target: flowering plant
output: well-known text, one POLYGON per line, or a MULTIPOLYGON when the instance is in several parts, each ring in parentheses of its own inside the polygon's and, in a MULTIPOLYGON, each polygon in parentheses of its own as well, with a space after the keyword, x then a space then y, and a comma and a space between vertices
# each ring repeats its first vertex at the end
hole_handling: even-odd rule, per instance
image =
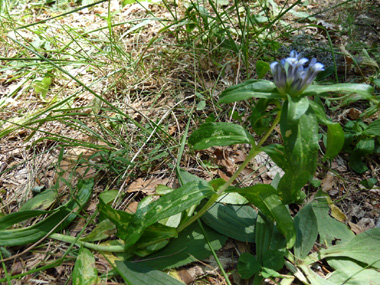
POLYGON ((281 62, 273 62, 270 66, 274 78, 274 82, 280 94, 284 95, 288 94, 292 97, 296 97, 300 95, 313 81, 316 77, 319 72, 324 70, 324 65, 318 62, 317 62, 315 58, 312 59, 308 67, 306 69, 304 66, 308 61, 308 59, 303 57, 295 51, 290 52, 290 57, 281 60, 281 62))

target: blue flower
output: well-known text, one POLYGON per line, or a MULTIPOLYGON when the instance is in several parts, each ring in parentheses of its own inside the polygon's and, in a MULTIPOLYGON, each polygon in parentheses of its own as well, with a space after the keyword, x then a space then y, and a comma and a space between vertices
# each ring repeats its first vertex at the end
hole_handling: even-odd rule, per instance
POLYGON ((288 94, 292 97, 296 97, 302 93, 312 82, 316 77, 319 72, 324 70, 324 65, 320 63, 314 58, 313 58, 306 69, 304 66, 309 60, 307 58, 303 58, 301 53, 300 55, 295 51, 291 51, 289 57, 280 61, 282 62, 273 62, 270 66, 272 73, 274 77, 274 82, 280 94, 284 95, 288 94))

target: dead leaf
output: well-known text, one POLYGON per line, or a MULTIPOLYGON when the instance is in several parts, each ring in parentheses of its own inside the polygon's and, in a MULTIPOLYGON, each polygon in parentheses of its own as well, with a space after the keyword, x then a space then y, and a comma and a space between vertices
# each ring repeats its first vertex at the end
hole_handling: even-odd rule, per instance
POLYGON ((345 214, 334 204, 330 204, 331 216, 335 218, 337 220, 343 223, 347 221, 347 218, 345 214))
POLYGON ((358 119, 360 116, 362 112, 359 110, 355 108, 352 108, 348 110, 347 115, 349 119, 354 120, 358 119))
POLYGON ((149 195, 153 194, 157 185, 161 184, 166 185, 169 181, 170 180, 166 178, 164 179, 160 179, 154 177, 144 181, 141 177, 135 181, 131 183, 127 190, 128 193, 135 192, 141 192, 145 194, 149 195))

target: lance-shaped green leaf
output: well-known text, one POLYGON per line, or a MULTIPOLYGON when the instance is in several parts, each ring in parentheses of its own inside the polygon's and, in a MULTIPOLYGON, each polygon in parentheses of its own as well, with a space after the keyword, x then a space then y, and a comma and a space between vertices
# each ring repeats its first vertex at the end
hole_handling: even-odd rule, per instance
POLYGON ((321 258, 334 257, 347 257, 369 265, 377 269, 380 269, 380 259, 379 255, 380 241, 380 228, 374 228, 361 233, 345 243, 341 243, 335 246, 330 247, 326 249, 321 250, 319 254, 321 258))
POLYGON ((268 99, 281 98, 281 95, 279 94, 275 85, 273 82, 266 80, 258 80, 252 79, 242 83, 228 88, 222 92, 220 96, 219 103, 229 103, 238 101, 245 100, 252 98, 264 98, 268 99))
POLYGON ((157 269, 165 269, 174 268, 204 259, 210 256, 212 253, 209 246, 206 241, 204 233, 206 234, 210 245, 216 251, 220 249, 224 245, 228 238, 223 235, 218 233, 207 226, 204 226, 204 232, 200 228, 198 223, 194 223, 189 226, 179 233, 178 238, 170 240, 169 244, 159 251, 154 253, 146 258, 146 260, 141 260, 141 264, 157 269))
POLYGON ((257 213, 251 206, 247 205, 229 205, 221 204, 225 201, 221 200, 222 203, 215 203, 202 217, 202 221, 209 226, 218 232, 223 234, 236 240, 247 242, 254 242, 254 226, 256 221, 257 213))
POLYGON ((296 98, 290 97, 288 94, 288 104, 287 119, 289 123, 293 123, 297 122, 302 115, 306 113, 306 112, 309 108, 309 99, 306 97, 296 98))
POLYGON ((340 124, 333 122, 326 116, 325 111, 322 106, 314 101, 310 100, 309 102, 310 106, 317 118, 318 122, 328 127, 326 152, 324 158, 327 159, 333 159, 337 155, 338 155, 343 147, 344 143, 344 132, 340 124))
POLYGON ((152 285, 150 284, 165 285, 183 285, 183 283, 171 277, 167 274, 158 270, 155 270, 139 263, 128 262, 116 261, 116 269, 117 271, 127 284, 152 285))
POLYGON ((316 117, 311 109, 301 116, 296 123, 288 121, 288 105, 284 104, 280 122, 280 127, 283 138, 285 155, 289 163, 289 168, 281 179, 278 186, 278 191, 284 203, 287 204, 297 201, 299 197, 301 188, 312 178, 316 170, 319 145, 318 144, 318 125, 316 117))
POLYGON ((308 204, 300 210, 295 217, 294 220, 296 231, 296 241, 294 249, 294 255, 298 258, 304 259, 308 254, 312 248, 317 238, 318 234, 318 228, 317 219, 314 212, 311 204, 308 204))
POLYGON ((364 96, 370 96, 374 93, 374 88, 371 86, 366 84, 344 83, 339 83, 341 84, 323 85, 311 85, 304 91, 302 95, 304 96, 308 96, 321 95, 328 92, 354 93, 356 93, 360 94, 364 96))
POLYGON ((279 197, 276 190, 270 185, 264 184, 258 184, 253 186, 244 188, 237 188, 228 190, 228 192, 237 192, 243 196, 251 203, 261 210, 264 215, 276 221, 276 225, 279 231, 285 236, 287 243, 287 248, 290 248, 294 245, 296 236, 295 231, 293 220, 287 208, 282 202, 279 197))
MULTIPOLYGON (((79 180, 77 185, 78 191, 75 197, 66 204, 60 207, 56 212, 45 219, 29 227, 7 230, 0 230, 0 245, 5 246, 11 246, 22 245, 36 241, 42 238, 51 231, 54 232, 61 230, 71 223, 77 215, 77 213, 87 202, 91 195, 94 184, 94 179, 88 179, 84 180, 79 180), (57 224, 61 224, 56 229, 57 224)), ((27 218, 21 210, 20 214, 23 218, 27 218)), ((31 217, 35 217, 35 209, 32 213, 31 217)), ((13 216, 13 221, 21 221, 13 216)))
POLYGON ((138 209, 127 229, 126 240, 126 247, 132 246, 141 236, 145 228, 161 220, 181 212, 192 206, 197 204, 202 200, 209 197, 215 193, 212 187, 206 182, 200 181, 192 181, 173 191, 163 196, 145 207, 138 209))
POLYGON ((273 270, 279 270, 283 267, 284 263, 284 256, 286 252, 286 243, 284 239, 282 234, 280 234, 278 230, 274 224, 270 219, 259 212, 259 214, 256 223, 256 231, 255 229, 256 237, 256 248, 257 260, 259 264, 266 268, 273 270))
POLYGON ((117 230, 116 236, 124 240, 127 236, 127 229, 129 224, 133 217, 133 214, 128 213, 124 211, 114 209, 110 206, 104 203, 103 199, 99 199, 98 210, 99 208, 99 217, 101 221, 108 220, 109 220, 116 226, 117 230))
POLYGON ((380 136, 380 119, 373 121, 363 132, 363 134, 368 135, 380 136))
POLYGON ((335 124, 330 124, 326 127, 328 127, 327 136, 327 141, 326 152, 324 158, 327 159, 332 159, 336 157, 340 152, 344 144, 344 132, 340 124, 338 123, 333 123, 335 124))
POLYGON ((246 143, 254 145, 255 143, 253 138, 242 126, 229 123, 224 123, 220 122, 218 123, 206 123, 202 125, 196 130, 193 132, 189 138, 189 142, 196 150, 205 149, 214 146, 224 146, 236 144, 241 144, 246 143))
POLYGON ((96 284, 101 280, 98 280, 98 275, 97 270, 95 266, 95 259, 91 251, 87 249, 82 247, 79 252, 79 254, 76 260, 75 265, 73 270, 72 279, 73 285, 86 285, 96 284))

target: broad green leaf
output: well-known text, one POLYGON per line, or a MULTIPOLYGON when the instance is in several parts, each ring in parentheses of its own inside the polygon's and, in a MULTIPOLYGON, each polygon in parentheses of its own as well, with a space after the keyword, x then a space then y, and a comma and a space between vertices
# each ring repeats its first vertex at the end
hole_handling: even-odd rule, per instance
POLYGON ((228 193, 219 197, 216 202, 219 202, 224 204, 237 205, 245 205, 249 203, 248 200, 241 195, 237 193, 228 193))
POLYGON ((73 285, 90 285, 98 283, 98 275, 97 270, 95 266, 95 259, 91 252, 87 249, 82 247, 79 252, 79 254, 76 260, 72 275, 72 279, 73 285))
POLYGON ((344 224, 331 217, 329 214, 330 209, 328 203, 329 196, 320 190, 316 196, 316 200, 312 204, 313 210, 317 219, 318 228, 319 236, 319 242, 328 246, 332 245, 334 241, 346 242, 354 237, 354 233, 344 224))
POLYGON ((260 60, 259 59, 256 63, 256 72, 258 76, 259 79, 262 79, 267 73, 270 69, 270 64, 264 61, 260 60))
POLYGON ((368 135, 380 136, 380 119, 373 121, 363 132, 363 134, 368 135))
POLYGON ((273 222, 269 218, 264 216, 260 211, 257 218, 255 232, 256 230, 256 255, 258 263, 267 268, 274 270, 280 270, 283 266, 285 261, 284 256, 286 252, 286 242, 284 239, 282 234, 280 234, 273 222))
MULTIPOLYGON (((241 195, 235 192, 230 192, 232 193, 226 193, 222 195, 218 198, 216 202, 223 203, 223 204, 242 205, 248 204, 248 200, 241 195)), ((207 183, 212 186, 216 193, 226 182, 223 178, 222 178, 217 178, 207 183)), ((234 188, 230 186, 229 188, 234 188)))
POLYGON ((315 101, 311 100, 309 100, 309 105, 310 107, 314 112, 320 124, 327 125, 334 124, 327 116, 323 107, 315 101))
POLYGON ((339 92, 352 93, 356 93, 360 94, 364 96, 368 96, 368 98, 372 97, 373 91, 374 93, 374 88, 369 85, 365 84, 345 83, 338 83, 340 84, 324 85, 311 85, 304 91, 302 95, 305 96, 310 96, 321 95, 328 92, 339 92))
POLYGON ((286 172, 290 168, 289 163, 285 154, 285 150, 284 146, 277 144, 272 144, 261 148, 260 150, 264 152, 269 155, 272 160, 283 170, 286 172))
POLYGON ((185 284, 173 278, 167 274, 161 271, 153 269, 147 266, 140 263, 116 261, 116 269, 117 271, 127 284, 132 285, 153 285, 151 284, 158 285, 181 285, 185 284))
POLYGON ((99 217, 100 221, 109 220, 116 226, 117 230, 116 236, 122 239, 124 239, 127 237, 127 233, 129 224, 133 217, 133 215, 124 211, 114 209, 110 206, 104 203, 102 199, 99 199, 98 210, 99 208, 99 217))
POLYGON ((367 269, 351 259, 347 258, 336 258, 332 257, 326 259, 329 265, 335 269, 336 269, 327 280, 335 284, 359 285, 366 284, 380 284, 380 272, 370 268, 367 269))
POLYGON ((278 189, 279 194, 285 204, 296 202, 300 197, 301 188, 312 178, 316 170, 319 146, 318 141, 318 131, 319 129, 316 117, 311 109, 310 109, 299 118, 298 122, 294 123, 288 121, 288 105, 284 104, 280 122, 280 127, 284 143, 284 151, 289 163, 289 167, 279 182, 278 189))
POLYGON ((169 239, 178 237, 178 233, 175 228, 167 226, 157 223, 152 225, 145 229, 143 234, 136 244, 136 249, 134 253, 141 257, 147 256, 148 255, 159 250, 165 246, 169 243, 169 239))
POLYGON ((285 236, 287 243, 287 247, 290 248, 294 245, 296 236, 295 229, 292 217, 290 215, 288 210, 282 202, 279 197, 276 190, 270 185, 262 184, 258 184, 253 186, 244 188, 239 188, 228 190, 230 192, 236 192, 240 194, 245 197, 248 201, 254 205, 262 211, 264 215, 276 221, 276 225, 279 231, 285 236))
POLYGON ((109 219, 105 219, 96 225, 95 229, 92 230, 90 234, 89 234, 85 237, 80 239, 80 241, 90 242, 99 241, 107 238, 116 233, 116 227, 114 223, 112 223, 109 219))
POLYGON ((197 150, 204 149, 214 146, 224 146, 236 144, 244 144, 242 143, 254 144, 255 143, 253 138, 242 126, 229 123, 224 123, 221 122, 217 123, 206 123, 202 125, 190 135, 188 142, 197 150))
POLYGON ((239 241, 248 242, 254 242, 254 226, 256 222, 257 212, 250 206, 246 205, 240 206, 230 205, 226 205, 219 203, 215 203, 201 218, 204 223, 218 232, 239 241))
POLYGON ((344 132, 340 124, 338 123, 335 123, 327 125, 328 129, 327 134, 327 145, 326 152, 324 158, 327 159, 334 159, 340 152, 343 147, 344 143, 344 132))
POLYGON ((281 98, 281 96, 278 92, 276 87, 274 83, 270 81, 266 80, 258 80, 252 79, 242 83, 228 88, 222 92, 220 96, 219 103, 229 103, 238 101, 245 100, 252 98, 261 98, 272 99, 281 98))
POLYGON ((380 269, 380 228, 373 228, 354 237, 347 242, 343 242, 339 244, 320 251, 321 258, 342 257, 347 257, 369 265, 377 269, 380 269))
POLYGON ((238 260, 237 267, 239 273, 242 279, 248 279, 258 272, 261 268, 261 266, 258 262, 255 256, 254 256, 249 253, 245 252, 240 255, 238 260))
POLYGON ((99 198, 101 200, 106 204, 110 203, 111 202, 115 200, 118 195, 119 190, 110 190, 108 191, 107 191, 100 193, 99 198))
POLYGON ((296 242, 294 248, 294 253, 297 258, 304 259, 308 254, 312 248, 314 244, 317 239, 318 233, 318 228, 317 219, 315 215, 311 204, 308 204, 300 210, 295 217, 294 220, 296 231, 296 242))
POLYGON ((299 120, 302 115, 304 115, 309 108, 309 99, 306 97, 297 98, 293 98, 288 95, 287 121, 290 123, 295 123, 299 120))
POLYGON ((202 200, 209 197, 215 193, 212 187, 207 182, 199 181, 194 181, 188 183, 177 189, 161 197, 157 200, 143 208, 137 210, 132 222, 127 228, 126 245, 128 247, 134 244, 141 236, 145 228, 161 220, 186 210, 190 207, 197 204, 202 200))
MULTIPOLYGON (((202 231, 197 223, 194 223, 178 234, 178 238, 172 239, 166 247, 159 251, 149 256, 146 261, 142 260, 141 264, 157 269, 165 269, 174 268, 204 259, 208 257, 212 254, 209 248, 202 231)), ((212 247, 216 251, 220 249, 227 240, 227 237, 218 233, 206 226, 203 226, 212 247)))
MULTIPOLYGON (((79 180, 77 185, 78 191, 74 198, 64 205, 59 207, 57 211, 42 221, 31 226, 17 229, 5 230, 0 230, 0 245, 5 246, 11 246, 22 245, 39 240, 51 231, 54 232, 61 230, 70 224, 75 218, 77 214, 90 198, 94 184, 94 179, 79 180), (56 228, 55 228, 60 222, 61 224, 56 228)), ((34 214, 36 210, 32 211, 32 218, 34 214)), ((25 218, 23 211, 21 211, 23 218, 25 218)), ((16 217, 12 221, 18 220, 16 217)), ((2 219, 7 217, 5 215, 2 219)))
POLYGON ((197 181, 207 182, 205 180, 197 176, 192 174, 181 168, 179 168, 179 169, 177 172, 177 176, 180 182, 181 187, 182 186, 190 182, 197 181))
POLYGON ((51 189, 53 190, 47 190, 42 192, 31 199, 29 200, 24 204, 20 207, 19 211, 32 210, 38 209, 43 210, 47 209, 48 208, 55 202, 58 197, 58 193, 56 189, 51 189))

